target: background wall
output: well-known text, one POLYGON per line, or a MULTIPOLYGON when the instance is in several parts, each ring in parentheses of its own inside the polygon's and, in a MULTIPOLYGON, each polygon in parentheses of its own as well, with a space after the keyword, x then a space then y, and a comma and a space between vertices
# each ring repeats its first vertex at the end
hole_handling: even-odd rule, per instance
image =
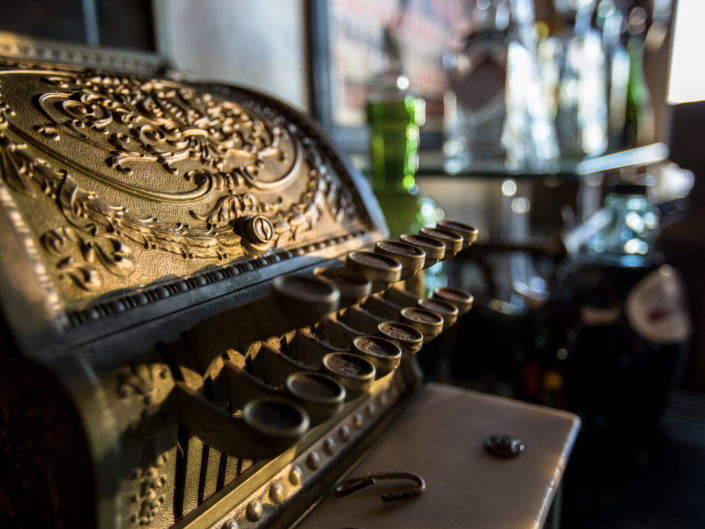
POLYGON ((156 0, 155 5, 155 16, 158 26, 158 47, 176 69, 185 70, 193 79, 223 81, 255 88, 275 96, 298 108, 307 110, 308 100, 305 0, 270 0, 255 2, 248 0, 156 0))

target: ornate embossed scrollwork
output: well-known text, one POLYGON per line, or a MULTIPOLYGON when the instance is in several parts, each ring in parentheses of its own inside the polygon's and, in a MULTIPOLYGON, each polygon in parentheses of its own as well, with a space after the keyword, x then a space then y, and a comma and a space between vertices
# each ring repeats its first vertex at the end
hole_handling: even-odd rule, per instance
MULTIPOLYGON (((238 172, 251 187, 268 190, 285 185, 294 178, 300 162, 300 145, 291 139, 287 128, 268 124, 266 120, 230 101, 215 101, 211 95, 168 81, 152 80, 144 81, 131 78, 104 75, 62 76, 48 76, 45 81, 63 90, 43 94, 38 98, 39 106, 50 122, 40 128, 40 133, 58 134, 55 124, 64 132, 106 153, 105 164, 121 173, 132 175, 140 163, 159 163, 168 172, 175 175, 186 174, 177 163, 191 159, 208 168, 202 174, 208 181, 214 173, 238 172), (258 176, 269 159, 274 161, 268 173, 277 175, 265 181, 258 176)), ((140 196, 165 200, 191 200, 203 195, 211 187, 204 182, 196 189, 199 193, 174 194, 150 189, 144 181, 138 186, 114 178, 102 177, 108 183, 140 196)))
POLYGON ((96 233, 112 234, 116 238, 133 241, 147 250, 162 250, 188 258, 216 257, 221 260, 227 256, 238 257, 245 253, 240 245, 240 238, 233 230, 231 226, 216 226, 195 227, 181 223, 174 225, 163 223, 154 217, 140 217, 132 214, 122 206, 114 206, 98 198, 95 194, 83 190, 67 177, 58 194, 57 201, 62 212, 70 223, 83 230, 96 233))
POLYGON ((154 394, 156 387, 156 379, 163 379, 167 378, 168 368, 161 364, 137 364, 124 369, 120 374, 119 378, 118 393, 123 398, 128 398, 133 395, 137 395, 141 398, 144 405, 149 407, 153 402, 154 394))
POLYGON ((7 127, 7 115, 13 116, 14 113, 7 104, 0 100, 0 129, 7 127))
MULTIPOLYGON (((120 398, 127 401, 136 397, 139 410, 139 419, 130 423, 126 431, 131 435, 146 436, 151 430, 146 423, 158 412, 159 406, 155 401, 158 384, 162 383, 168 376, 168 369, 165 365, 158 363, 151 363, 147 364, 139 363, 122 368, 117 375, 118 383, 117 392, 120 398)), ((150 524, 161 508, 165 501, 163 489, 167 481, 166 473, 163 468, 168 458, 167 454, 163 453, 144 466, 136 468, 132 476, 136 491, 129 498, 131 503, 136 505, 128 520, 133 524, 142 526, 150 524)))
MULTIPOLYGON (((233 91, 234 100, 169 80, 153 80, 97 73, 89 70, 55 71, 25 69, 0 72, 0 178, 12 191, 52 205, 44 223, 37 222, 41 246, 53 259, 54 273, 81 288, 71 294, 78 299, 81 291, 97 292, 107 286, 111 277, 126 278, 138 270, 141 282, 162 279, 152 275, 145 278, 140 264, 143 252, 162 251, 190 260, 205 260, 195 266, 218 265, 243 257, 254 257, 275 248, 287 248, 318 227, 322 218, 330 219, 318 240, 340 231, 347 216, 353 223, 358 217, 351 192, 331 173, 319 150, 319 143, 306 135, 311 132, 290 122, 278 105, 262 106, 258 101, 233 91), (16 116, 13 107, 21 105, 19 96, 36 106, 16 116), (246 219, 257 218, 260 230, 248 233, 246 219), (56 213, 63 217, 58 226, 47 230, 49 222, 55 223, 56 213)), ((184 264, 185 273, 198 268, 184 264)))
POLYGON ((140 410, 139 419, 130 423, 127 430, 131 435, 148 430, 146 423, 159 411, 154 401, 158 383, 168 378, 168 368, 162 364, 155 363, 153 364, 137 364, 126 367, 118 373, 118 385, 117 392, 121 399, 139 398, 138 406, 140 410))
POLYGON ((167 481, 166 474, 161 470, 169 458, 165 453, 156 458, 154 464, 141 468, 136 469, 132 477, 137 484, 138 491, 130 497, 130 501, 136 505, 136 509, 131 515, 129 520, 132 524, 143 526, 150 524, 161 508, 165 501, 164 491, 164 487, 167 481))
POLYGON ((280 210, 281 201, 273 204, 265 202, 259 199, 253 193, 242 193, 223 196, 219 198, 213 208, 204 215, 200 215, 193 211, 188 212, 195 219, 201 221, 205 221, 208 226, 215 226, 227 224, 245 216, 257 214, 275 214, 280 210))
POLYGON ((63 176, 63 172, 56 170, 40 159, 35 158, 28 153, 26 144, 10 141, 5 134, 0 133, 0 176, 5 183, 16 192, 34 196, 38 193, 53 194, 63 176))
POLYGON ((41 240, 42 246, 50 253, 59 258, 57 265, 60 274, 68 277, 79 287, 88 291, 95 290, 101 287, 103 283, 103 275, 98 266, 116 276, 125 277, 133 273, 135 264, 131 258, 132 252, 129 247, 115 237, 97 236, 92 237, 81 233, 69 226, 48 231, 42 235, 41 240))

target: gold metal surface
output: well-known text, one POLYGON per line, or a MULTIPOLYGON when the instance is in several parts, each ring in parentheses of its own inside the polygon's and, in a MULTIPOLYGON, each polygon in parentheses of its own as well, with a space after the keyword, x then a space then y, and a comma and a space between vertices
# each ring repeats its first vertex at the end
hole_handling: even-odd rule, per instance
POLYGON ((444 260, 455 256, 459 252, 463 245, 464 240, 463 236, 453 232, 438 228, 421 228, 420 233, 443 243, 446 247, 446 251, 444 255, 444 260))
POLYGON ((87 512, 73 527, 132 528, 231 527, 287 527, 296 523, 331 491, 335 481, 373 448, 418 395, 423 380, 414 356, 422 346, 472 306, 472 295, 443 287, 429 301, 410 291, 417 272, 473 243, 475 228, 451 222, 398 241, 383 241, 386 229, 377 203, 363 179, 317 126, 300 113, 265 95, 234 87, 195 84, 30 61, 0 58, 0 229, 0 307, 23 360, 4 378, 11 390, 0 389, 0 408, 8 405, 39 366, 48 372, 46 386, 22 401, 28 419, 12 441, 14 464, 32 465, 22 454, 33 447, 48 449, 34 438, 46 404, 57 396, 55 417, 66 416, 67 439, 39 464, 42 477, 72 461, 87 477, 77 477, 97 505, 82 504, 68 486, 63 488, 71 513, 54 512, 44 488, 0 491, 0 510, 8 497, 35 498, 61 525, 75 513, 87 512), (31 347, 36 336, 46 337, 40 347, 31 347))
MULTIPOLYGON (((338 173, 310 132, 291 121, 286 106, 266 103, 245 92, 224 87, 217 91, 162 79, 139 78, 67 67, 0 59, 0 183, 18 210, 17 224, 29 230, 41 260, 41 275, 48 290, 56 291, 61 310, 85 309, 93 301, 117 297, 111 294, 158 284, 168 287, 174 278, 199 280, 204 271, 222 268, 224 264, 244 262, 265 252, 294 250, 370 227, 370 222, 351 182, 338 173)), ((123 300, 117 310, 131 308, 123 300)))

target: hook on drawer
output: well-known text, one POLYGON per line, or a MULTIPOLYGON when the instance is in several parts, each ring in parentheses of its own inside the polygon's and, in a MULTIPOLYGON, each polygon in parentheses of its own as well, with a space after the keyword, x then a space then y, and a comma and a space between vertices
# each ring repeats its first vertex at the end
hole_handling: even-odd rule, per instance
POLYGON ((425 491, 426 485, 424 479, 419 475, 413 472, 391 471, 384 472, 370 473, 348 479, 340 483, 334 490, 334 496, 339 497, 346 496, 376 483, 377 480, 388 479, 407 479, 413 481, 417 486, 413 489, 397 492, 385 494, 381 496, 383 502, 401 501, 419 496, 425 491))

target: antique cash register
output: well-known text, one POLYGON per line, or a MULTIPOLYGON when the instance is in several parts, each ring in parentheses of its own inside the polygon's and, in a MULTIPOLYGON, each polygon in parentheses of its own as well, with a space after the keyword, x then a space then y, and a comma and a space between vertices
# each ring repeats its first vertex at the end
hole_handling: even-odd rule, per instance
POLYGON ((447 527, 535 527, 545 520, 578 424, 570 415, 436 385, 424 385, 414 355, 472 307, 472 295, 449 287, 424 296, 423 269, 468 247, 477 235, 473 227, 451 222, 391 241, 375 198, 359 173, 311 119, 271 97, 231 86, 182 83, 152 74, 132 75, 136 65, 123 64, 119 73, 63 64, 60 57, 38 53, 34 59, 0 58, 0 297, 3 337, 0 377, 0 524, 4 527, 126 528, 211 527, 447 527), (346 475, 378 471, 414 472, 425 479, 427 490, 420 496, 387 507, 373 490, 338 499, 329 493, 346 475), (517 460, 499 460, 483 450, 484 439, 499 432, 519 436, 528 448, 517 460))

